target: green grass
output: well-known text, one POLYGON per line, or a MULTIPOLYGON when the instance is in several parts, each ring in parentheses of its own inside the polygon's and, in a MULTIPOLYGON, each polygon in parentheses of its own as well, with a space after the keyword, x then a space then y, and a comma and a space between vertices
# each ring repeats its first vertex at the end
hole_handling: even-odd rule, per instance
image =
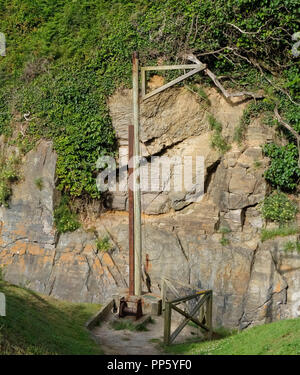
POLYGON ((125 330, 142 332, 143 331, 148 331, 148 328, 146 327, 147 323, 148 322, 146 322, 139 324, 136 325, 134 324, 130 321, 114 321, 111 323, 111 327, 115 330, 125 330))
POLYGON ((40 178, 35 179, 35 184, 36 186, 40 191, 43 190, 44 184, 43 180, 40 176, 40 178))
POLYGON ((262 242, 279 236, 282 237, 293 235, 300 233, 300 228, 298 227, 289 227, 283 226, 285 227, 280 227, 272 229, 262 229, 261 234, 261 238, 262 242))
POLYGON ((287 252, 296 250, 296 251, 300 253, 300 242, 298 241, 292 242, 294 241, 287 241, 289 242, 285 243, 284 247, 284 251, 287 252))
POLYGON ((85 322, 95 313, 99 310, 100 306, 95 304, 71 303, 57 300, 50 297, 39 294, 29 290, 0 281, 0 291, 6 295, 7 305, 6 317, 0 317, 0 354, 44 355, 51 354, 57 355, 102 354, 101 350, 91 337, 90 333, 84 327, 85 322))
POLYGON ((101 239, 97 239, 96 244, 97 250, 101 252, 105 252, 109 251, 112 247, 111 243, 110 242, 109 237, 105 237, 101 239))
POLYGON ((71 232, 77 230, 80 226, 81 225, 78 218, 76 213, 72 210, 71 204, 67 195, 63 195, 60 202, 58 207, 54 210, 54 220, 56 228, 59 233, 71 232))
POLYGON ((199 355, 295 355, 300 354, 300 318, 295 319, 280 321, 264 325, 251 328, 222 339, 202 342, 192 342, 181 344, 176 344, 168 346, 164 346, 164 351, 174 354, 199 355))
POLYGON ((221 153, 223 154, 230 150, 231 146, 227 144, 226 140, 223 138, 222 133, 222 124, 215 119, 211 114, 208 119, 210 125, 210 129, 214 131, 214 132, 211 138, 211 146, 215 149, 216 149, 221 153))

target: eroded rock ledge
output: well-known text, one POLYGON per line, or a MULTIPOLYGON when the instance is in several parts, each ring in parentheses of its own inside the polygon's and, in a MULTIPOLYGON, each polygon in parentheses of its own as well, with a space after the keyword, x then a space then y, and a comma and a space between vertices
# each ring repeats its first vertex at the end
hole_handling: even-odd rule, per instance
MULTIPOLYGON (((257 206, 269 190, 261 174, 269 161, 263 157, 260 146, 275 137, 272 130, 262 125, 258 119, 251 122, 242 147, 234 146, 223 156, 210 147, 210 132, 206 115, 210 113, 223 124, 223 137, 231 143, 233 131, 238 124, 246 103, 229 104, 214 90, 207 91, 211 106, 207 107, 192 93, 183 88, 168 91, 158 97, 158 102, 150 101, 142 107, 142 147, 145 157, 162 153, 166 155, 203 155, 205 159, 205 195, 200 203, 187 203, 184 194, 173 195, 162 192, 154 196, 149 193, 143 194, 143 262, 148 257, 148 269, 154 291, 159 292, 162 276, 168 277, 192 284, 199 288, 214 289, 214 320, 217 325, 242 328, 282 318, 300 316, 300 256, 295 253, 285 254, 282 249, 287 238, 260 243, 260 230, 263 224, 257 206), (222 235, 219 230, 224 225, 232 231, 226 235, 229 241, 228 245, 222 246, 220 242, 222 235)), ((58 236, 53 227, 53 209, 55 202, 55 175, 56 155, 50 142, 42 141, 36 149, 27 154, 23 162, 22 181, 14 186, 10 208, 0 208, 0 262, 7 280, 62 299, 84 302, 103 302, 119 289, 126 287, 128 278, 128 223, 126 194, 113 195, 106 212, 87 218, 86 227, 93 227, 100 237, 109 236, 114 248, 108 252, 97 251, 95 232, 82 230, 58 236), (43 190, 39 190, 33 181, 42 176, 44 183, 43 190)), ((110 100, 111 115, 121 145, 126 148, 127 136, 127 127, 131 120, 130 92, 126 90, 116 93, 110 100)))

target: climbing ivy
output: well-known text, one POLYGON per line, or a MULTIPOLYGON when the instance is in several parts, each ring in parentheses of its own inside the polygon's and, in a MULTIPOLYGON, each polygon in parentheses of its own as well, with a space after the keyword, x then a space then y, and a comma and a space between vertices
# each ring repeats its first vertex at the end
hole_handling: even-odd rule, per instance
POLYGON ((8 157, 6 157, 3 152, 0 156, 0 207, 2 206, 9 207, 9 200, 11 196, 12 192, 12 183, 16 181, 20 178, 19 168, 18 168, 20 161, 19 157, 14 154, 8 157))
POLYGON ((299 182, 300 176, 300 169, 298 165, 298 150, 296 145, 292 143, 285 146, 279 146, 273 143, 269 144, 266 144, 263 149, 265 155, 271 158, 271 163, 269 168, 265 173, 265 178, 270 182, 273 187, 278 188, 284 191, 293 191, 297 186, 299 182))
MULTIPOLYGON (((285 118, 299 131, 299 108, 289 100, 283 91, 287 93, 294 102, 299 101, 299 63, 295 63, 291 54, 292 43, 291 35, 298 30, 299 8, 298 0, 202 0, 134 0, 45 0, 41 1, 23 0, 0 0, 0 31, 6 35, 7 45, 6 58, 0 57, 0 134, 11 135, 16 122, 26 122, 23 115, 28 113, 25 138, 22 142, 23 150, 29 150, 41 137, 52 139, 58 155, 57 170, 58 186, 61 191, 72 196, 100 197, 95 182, 97 158, 103 154, 114 154, 116 150, 115 137, 107 106, 107 98, 120 86, 130 87, 131 71, 131 54, 135 49, 140 51, 141 64, 174 63, 183 61, 182 52, 192 51, 218 75, 225 77, 223 84, 227 87, 254 89, 263 88, 267 91, 272 81, 274 94, 279 102, 279 110, 285 109, 285 118)), ((206 78, 199 75, 193 78, 201 83, 207 82, 206 78)))
POLYGON ((74 231, 80 227, 80 223, 75 212, 72 209, 68 196, 64 195, 61 199, 59 205, 54 211, 54 220, 56 228, 59 234, 60 233, 70 232, 74 231))

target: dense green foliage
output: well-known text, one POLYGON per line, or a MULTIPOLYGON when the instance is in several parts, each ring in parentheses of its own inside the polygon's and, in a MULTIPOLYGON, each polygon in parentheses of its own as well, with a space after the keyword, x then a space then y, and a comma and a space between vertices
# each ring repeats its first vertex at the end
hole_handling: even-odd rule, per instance
MULTIPOLYGON (((114 135, 105 99, 119 86, 130 86, 131 66, 131 54, 135 49, 140 51, 141 64, 182 62, 182 52, 193 52, 217 74, 225 77, 223 84, 228 87, 252 89, 263 88, 267 91, 271 87, 270 95, 278 104, 279 112, 299 131, 299 107, 291 102, 285 91, 295 103, 300 100, 299 83, 299 63, 291 54, 292 44, 291 35, 299 30, 299 0, 166 0, 138 0, 134 2, 127 0, 46 0, 42 1, 22 0, 0 0, 0 31, 6 35, 7 45, 6 58, 0 57, 0 133, 10 134, 16 120, 24 122, 23 114, 30 113, 25 139, 22 143, 27 150, 40 137, 51 138, 58 153, 57 173, 59 188, 68 195, 99 197, 95 182, 96 160, 102 154, 113 154, 116 148, 114 135)), ((209 81, 199 74, 197 79, 204 83, 209 81)))
POLYGON ((196 342, 192 342, 172 345, 168 347, 164 347, 165 351, 176 354, 199 355, 300 355, 300 318, 295 319, 280 321, 258 326, 244 330, 240 333, 236 333, 228 337, 212 341, 196 342))
POLYGON ((12 193, 11 187, 12 183, 19 179, 19 172, 18 170, 19 158, 13 155, 7 158, 3 156, 5 155, 0 155, 0 208, 3 204, 3 206, 7 207, 12 193))
POLYGON ((101 354, 101 350, 98 346, 92 339, 89 332, 85 329, 84 324, 99 310, 100 306, 96 304, 72 303, 56 300, 53 298, 39 294, 29 290, 0 281, 0 291, 6 295, 6 317, 0 317, 0 354, 45 355, 60 355, 101 354))
POLYGON ((294 190, 297 186, 299 182, 300 176, 300 169, 298 166, 298 152, 296 144, 291 143, 285 146, 280 146, 273 144, 266 144, 264 147, 264 151, 265 155, 271 158, 271 164, 269 168, 265 173, 265 178, 271 183, 273 187, 278 188, 284 191, 290 191, 294 190))
POLYGON ((281 192, 274 192, 266 198, 265 198, 261 207, 262 216, 266 219, 272 221, 279 223, 281 225, 288 222, 293 221, 298 210, 297 204, 290 200, 287 195, 281 192))
POLYGON ((80 224, 76 214, 75 214, 70 206, 69 200, 68 196, 64 195, 60 201, 59 205, 54 211, 54 220, 56 228, 59 233, 64 233, 70 231, 70 232, 74 231, 80 227, 80 224))

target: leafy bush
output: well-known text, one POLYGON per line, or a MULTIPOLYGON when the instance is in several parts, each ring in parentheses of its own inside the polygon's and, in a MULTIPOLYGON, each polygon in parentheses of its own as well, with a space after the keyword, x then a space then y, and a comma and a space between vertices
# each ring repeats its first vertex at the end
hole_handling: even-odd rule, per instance
POLYGON ((279 188, 284 191, 290 191, 294 190, 297 186, 299 182, 300 176, 300 170, 298 166, 298 151, 296 145, 291 143, 285 146, 278 146, 273 143, 269 144, 266 144, 263 149, 265 155, 271 158, 271 165, 265 173, 265 178, 270 182, 273 187, 279 188))
POLYGON ((297 212, 298 212, 298 208, 296 204, 287 197, 287 195, 281 192, 274 192, 265 199, 261 207, 262 216, 266 219, 272 221, 279 223, 281 225, 288 222, 293 221, 297 212))
POLYGON ((72 210, 69 203, 69 199, 67 196, 63 196, 58 207, 54 210, 54 220, 56 228, 59 233, 71 232, 74 231, 80 227, 80 224, 78 219, 76 215, 72 210))

